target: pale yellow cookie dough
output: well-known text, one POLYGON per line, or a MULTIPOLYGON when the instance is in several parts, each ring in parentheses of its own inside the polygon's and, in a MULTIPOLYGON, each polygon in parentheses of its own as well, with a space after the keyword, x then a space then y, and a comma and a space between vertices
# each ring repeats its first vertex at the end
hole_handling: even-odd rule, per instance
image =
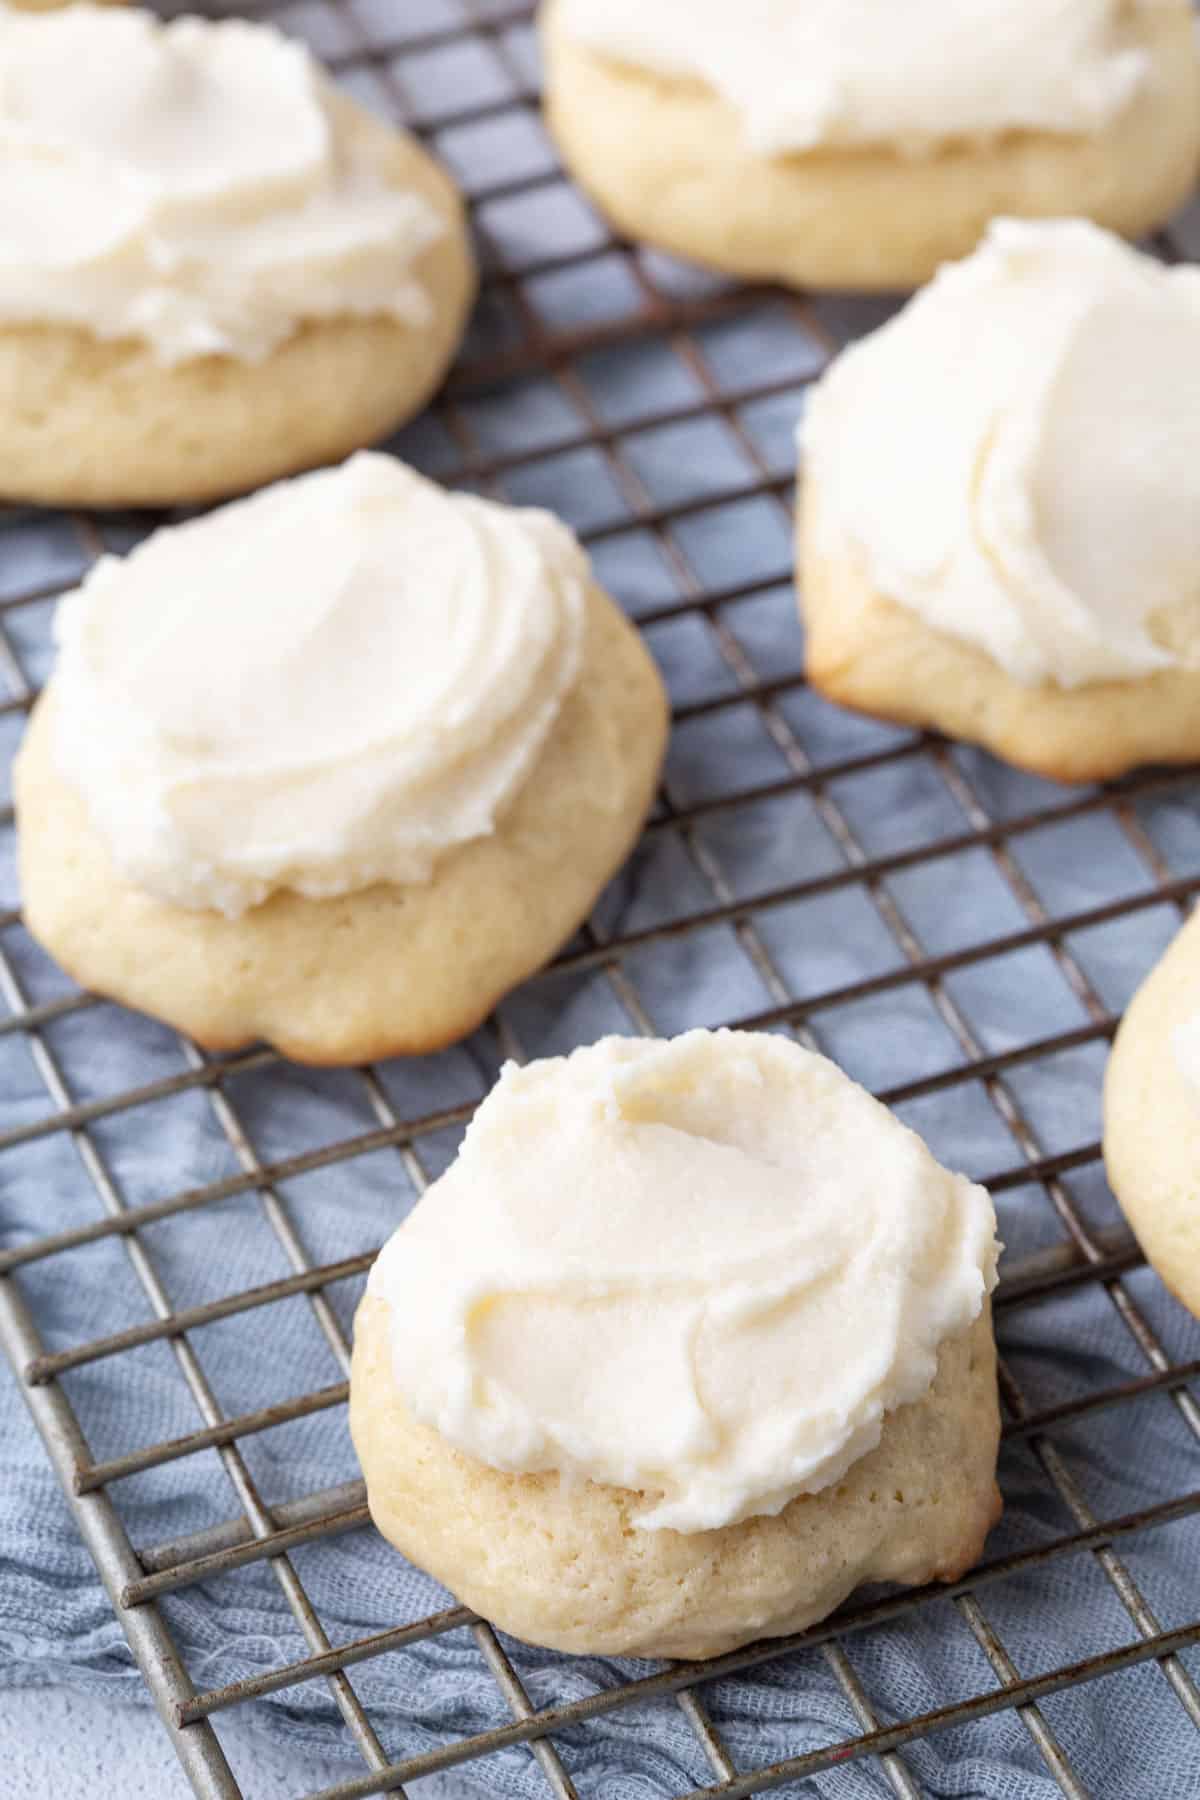
POLYGON ((1133 999, 1119 1028, 1106 1074, 1104 1093, 1104 1157, 1109 1181, 1145 1253, 1165 1284, 1193 1313, 1200 1317, 1200 1094, 1189 1083, 1176 1058, 1171 1038, 1176 1029, 1200 1015, 1200 915, 1193 914, 1133 999))
POLYGON ((661 679, 639 636, 612 600, 594 585, 589 592, 582 669, 535 764, 492 835, 466 842, 442 858, 428 884, 380 885, 322 901, 282 892, 237 918, 175 907, 152 898, 119 877, 74 788, 56 767, 53 740, 54 682, 36 706, 15 770, 21 887, 28 930, 80 984, 166 1021, 212 1049, 228 1050, 263 1037, 298 1062, 337 1064, 432 1051, 459 1039, 481 1022, 502 995, 544 964, 585 918, 599 893, 630 852, 652 800, 666 741, 668 710, 661 679))
POLYGON ((458 192, 450 178, 415 140, 399 135, 342 96, 334 108, 340 129, 369 145, 380 170, 398 186, 424 196, 446 220, 448 230, 412 265, 434 300, 433 322, 419 327, 390 318, 337 318, 304 324, 260 363, 218 354, 164 366, 146 345, 132 340, 109 342, 65 325, 0 325, 0 499, 44 504, 101 507, 163 506, 214 500, 346 455, 387 435, 420 410, 440 384, 459 343, 475 290, 475 273, 458 192))
POLYGON ((610 1485, 561 1483, 556 1474, 514 1476, 460 1453, 408 1413, 393 1382, 387 1303, 368 1294, 356 1317, 349 1419, 374 1521, 385 1536, 468 1605, 514 1636, 569 1652, 697 1659, 717 1655, 757 1638, 788 1635, 824 1618, 856 1587, 871 1580, 916 1585, 957 1579, 977 1560, 1002 1504, 994 1479, 999 1430, 994 1347, 988 1303, 968 1332, 942 1345, 935 1382, 926 1397, 887 1416, 880 1444, 829 1490, 795 1499, 781 1512, 698 1533, 640 1529, 631 1521, 643 1508, 643 1496, 610 1485))
POLYGON ((984 746, 1008 762, 1060 782, 1085 782, 1115 777, 1145 763, 1187 763, 1200 758, 1200 622, 1195 607, 1151 618, 1150 633, 1165 647, 1191 655, 1198 665, 1067 689, 1049 681, 1029 685, 1014 678, 984 651, 926 623, 913 611, 875 591, 858 552, 848 543, 838 556, 818 555, 814 547, 824 537, 816 521, 821 498, 812 479, 803 482, 798 573, 801 612, 806 632, 806 672, 811 686, 838 704, 907 725, 935 729, 951 737, 984 746))
POLYGON ((1100 134, 1083 138, 1016 132, 990 144, 951 144, 935 156, 913 157, 871 148, 767 157, 746 148, 738 115, 716 92, 701 82, 668 80, 599 56, 567 39, 552 0, 541 9, 547 116, 569 169, 623 233, 733 274, 815 288, 903 289, 925 282, 942 262, 968 254, 993 216, 1084 216, 1132 237, 1160 224, 1190 192, 1200 160, 1200 80, 1191 7, 1185 1, 1146 12, 1144 34, 1154 73, 1134 101, 1100 134))

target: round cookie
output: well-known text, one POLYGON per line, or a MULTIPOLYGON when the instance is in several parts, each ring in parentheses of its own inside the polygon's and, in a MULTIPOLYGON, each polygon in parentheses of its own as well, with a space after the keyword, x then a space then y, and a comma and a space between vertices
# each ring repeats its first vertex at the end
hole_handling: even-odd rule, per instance
POLYGON ((828 1060, 776 1035, 697 1029, 674 1039, 608 1038, 561 1057, 506 1067, 473 1116, 454 1162, 397 1228, 377 1258, 356 1320, 349 1417, 375 1523, 397 1547, 499 1626, 533 1642, 580 1653, 701 1658, 813 1624, 862 1582, 954 1580, 971 1564, 998 1512, 996 1374, 989 1305, 999 1247, 987 1191, 940 1166, 920 1139, 828 1060))
POLYGON ((699 81, 669 80, 602 57, 572 41, 562 27, 559 7, 551 0, 541 9, 548 120, 570 171, 622 232, 740 277, 781 281, 798 287, 880 289, 912 287, 929 278, 941 262, 967 254, 996 215, 1032 217, 1084 216, 1133 237, 1161 223, 1190 192, 1200 158, 1200 79, 1190 6, 1182 3, 1146 11, 1143 44, 1152 62, 1153 76, 1108 126, 1088 138, 1015 131, 986 144, 949 143, 933 155, 915 157, 869 147, 766 157, 746 147, 738 114, 717 92, 699 81))
MULTIPOLYGON (((806 674, 811 685, 837 704, 902 724, 931 729, 986 748, 1016 766, 1064 783, 1110 779, 1146 763, 1189 763, 1200 758, 1200 666, 1165 669, 1139 677, 1064 688, 1050 681, 1030 684, 1015 679, 982 650, 930 625, 912 610, 876 592, 864 569, 862 556, 849 544, 835 557, 819 553, 821 496, 817 482, 805 477, 801 494, 798 571, 801 610, 806 632, 806 674)), ((1191 605, 1157 617, 1152 624, 1156 639, 1200 658, 1200 619, 1191 605)))
POLYGON ((1149 1261, 1175 1296, 1200 1318, 1200 1091, 1192 1086, 1179 1063, 1173 1043, 1174 1033, 1200 1015, 1200 916, 1193 914, 1135 995, 1119 1027, 1106 1073, 1104 1091, 1104 1158, 1109 1181, 1149 1261))
POLYGON ((0 494, 5 500, 94 507, 164 506, 213 500, 343 456, 390 433, 419 410, 441 383, 460 338, 474 296, 475 274, 459 194, 449 177, 414 139, 403 137, 339 94, 331 105, 339 130, 368 150, 385 179, 428 200, 446 220, 447 230, 412 265, 434 302, 432 322, 419 327, 388 317, 341 317, 305 323, 258 363, 222 353, 164 365, 144 342, 109 342, 67 325, 0 325, 0 494))
POLYGON ((338 1064, 433 1051, 461 1038, 481 1022, 504 993, 542 966, 585 918, 601 888, 630 852, 652 800, 666 739, 669 712, 659 675, 639 636, 612 600, 593 584, 588 593, 582 667, 533 766, 495 832, 449 851, 428 883, 403 887, 383 884, 321 901, 282 891, 237 918, 164 904, 122 879, 89 821, 81 797, 56 766, 53 743, 54 681, 34 710, 16 768, 20 880, 27 926, 79 984, 172 1023, 211 1050, 228 1050, 264 1037, 297 1062, 338 1064))
POLYGON ((793 1499, 777 1516, 758 1516, 706 1532, 644 1531, 632 1523, 644 1496, 611 1485, 562 1483, 556 1474, 509 1474, 463 1454, 407 1412, 392 1376, 386 1303, 368 1294, 356 1315, 349 1419, 375 1523, 385 1536, 475 1610, 518 1637, 570 1652, 697 1659, 718 1655, 752 1639, 789 1635, 828 1615, 855 1587, 873 1580, 913 1585, 957 1579, 976 1561, 1002 1506, 994 1477, 999 1430, 994 1351, 988 1305, 967 1332, 942 1344, 936 1378, 926 1397, 887 1416, 878 1448, 855 1462, 835 1487, 793 1499))
POLYGON ((797 568, 809 680, 834 702, 984 746, 1013 763, 1060 782, 1109 778, 1145 762, 1188 762, 1200 755, 1200 616, 1194 572, 1200 552, 1197 470, 1200 449, 1200 277, 1190 266, 1167 266, 1087 222, 998 220, 970 257, 945 267, 888 322, 838 355, 806 398, 797 568))

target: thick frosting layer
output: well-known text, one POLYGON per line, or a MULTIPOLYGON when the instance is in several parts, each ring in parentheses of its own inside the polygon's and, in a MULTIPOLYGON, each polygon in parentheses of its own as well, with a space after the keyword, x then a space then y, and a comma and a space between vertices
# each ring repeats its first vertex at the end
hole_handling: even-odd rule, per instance
POLYGON ((103 339, 142 338, 167 363, 216 351, 262 358, 303 321, 338 315, 388 315, 418 324, 430 318, 431 299, 413 273, 413 262, 447 227, 427 199, 384 182, 364 144, 337 127, 332 90, 308 52, 263 24, 183 18, 164 26, 147 13, 83 5, 38 17, 0 5, 0 321, 78 325, 103 339))
POLYGON ((413 1412, 459 1449, 506 1471, 556 1471, 643 1492, 643 1527, 702 1530, 782 1509, 796 1494, 823 1489, 878 1443, 885 1413, 929 1390, 941 1341, 971 1325, 995 1279, 994 1214, 986 1191, 940 1168, 920 1140, 828 1061, 776 1036, 696 1031, 670 1042, 608 1039, 565 1058, 506 1068, 469 1127, 457 1160, 389 1241, 372 1271, 369 1290, 389 1304, 396 1385, 413 1412))
POLYGON ((586 607, 587 560, 568 530, 548 514, 446 492, 391 457, 364 452, 338 468, 287 481, 191 522, 158 531, 124 560, 104 556, 59 607, 56 630, 61 655, 54 675, 56 752, 122 874, 150 893, 181 906, 215 908, 234 916, 281 888, 321 898, 379 882, 420 883, 452 846, 488 833, 529 772, 579 671, 586 607))
POLYGON ((970 259, 948 267, 891 322, 838 358, 811 398, 802 438, 815 501, 817 555, 859 551, 873 588, 941 629, 981 648, 1017 680, 1070 686, 1141 675, 1200 654, 1200 271, 1162 265, 1085 222, 1000 222, 970 259))
POLYGON ((1171 1031, 1171 1050, 1177 1069, 1190 1089, 1194 1098, 1200 1104, 1200 1013, 1194 1013, 1171 1031))
POLYGON ((563 31, 586 48, 670 79, 698 79, 713 88, 738 111, 749 146, 770 155, 836 146, 888 145, 916 154, 953 138, 984 139, 1020 129, 1077 135, 1095 131, 1121 110, 1148 75, 1148 62, 1137 42, 1138 14, 1179 0, 925 0, 913 7, 892 0, 666 0, 556 0, 563 31))

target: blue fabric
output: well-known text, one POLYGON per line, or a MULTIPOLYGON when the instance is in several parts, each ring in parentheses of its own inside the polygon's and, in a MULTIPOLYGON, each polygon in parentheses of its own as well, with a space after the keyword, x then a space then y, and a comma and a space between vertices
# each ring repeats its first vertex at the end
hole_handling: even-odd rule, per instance
MULTIPOLYGON (((741 436, 720 416, 639 430, 655 407, 685 408, 701 397, 694 365, 663 338, 579 357, 575 370, 652 505, 716 501, 673 524, 672 549, 710 589, 763 584, 718 617, 752 672, 772 681, 800 668, 786 512, 773 497, 720 499, 765 468, 786 471, 805 378, 821 363, 822 343, 782 300, 694 333, 693 347, 728 394, 771 378, 794 387, 733 408, 741 436)), ((62 1679, 121 1700, 140 1696, 140 1680, 9 1373, 0 1369, 0 1680, 15 1685, 62 1679)), ((968 831, 955 769, 997 819, 1045 808, 1047 823, 1010 844, 1019 871, 1051 913, 1068 914, 1150 889, 1151 869, 1111 814, 1055 820, 1063 792, 961 749, 946 766, 926 751, 834 782, 829 792, 868 856, 968 831)), ((728 925, 687 931, 626 954, 623 967, 659 1032, 716 1024, 900 968, 903 958, 870 892, 853 886, 754 913, 759 959, 728 925)), ((587 427, 572 395, 537 376, 461 402, 461 417, 482 455, 528 454, 503 490, 515 501, 552 504, 581 529, 620 526, 594 545, 598 571, 637 618, 681 597, 681 574, 595 449, 554 449, 587 427)), ((742 900, 841 866, 845 854, 810 795, 796 791, 701 816, 694 850, 673 830, 653 833, 597 910, 607 931, 639 930, 713 906, 716 880, 742 900)), ((1200 1741, 1158 1667, 1151 1665, 1046 1699, 1042 1711, 1086 1788, 1102 1800, 1200 1793, 1200 1741)), ((465 1629, 354 1668, 351 1678, 390 1754, 405 1757, 508 1720, 503 1701, 465 1629)), ((1090 1415, 1053 1439, 1083 1502, 1103 1519, 1200 1488, 1200 1451, 1168 1397, 1090 1415)), ((1104 1290, 1094 1285, 1000 1315, 1001 1345, 1032 1409, 1144 1375, 1148 1367, 1104 1290)), ((1132 1623, 1095 1559, 1080 1556, 986 1589, 981 1603, 1023 1677, 1133 1640, 1132 1623)), ((853 1737, 859 1727, 827 1661, 816 1649, 709 1686, 704 1698, 740 1769, 853 1737)), ((162 1607, 196 1685, 209 1688, 307 1654, 273 1572, 257 1564, 164 1599, 162 1607)), ((893 1721, 993 1687, 995 1678, 958 1610, 939 1600, 891 1627, 849 1637, 846 1652, 880 1720, 893 1721)), ((193 1342, 222 1410, 231 1415, 338 1381, 343 1373, 303 1296, 195 1332, 193 1342)), ((207 1096, 192 1089, 97 1121, 88 1133, 123 1200, 136 1206, 238 1170, 207 1096)), ((655 1800, 713 1779, 683 1715, 670 1701, 604 1716, 554 1739, 568 1769, 591 1800, 655 1800)), ((141 1236, 176 1308, 286 1275, 290 1268, 254 1194, 150 1227, 141 1236)), ((293 1560, 332 1641, 352 1639, 449 1605, 444 1592, 365 1530, 298 1550, 293 1560)), ((879 1089, 962 1062, 962 1049, 924 986, 911 983, 813 1013, 815 1037, 858 1078, 879 1089)), ((63 1384, 98 1460, 201 1424, 169 1346, 158 1344, 68 1375, 63 1384)), ((401 1156, 389 1149, 281 1184, 280 1194, 312 1262, 335 1260, 381 1243, 415 1199, 401 1156)), ((268 1160, 368 1131, 378 1123, 359 1075, 275 1066, 231 1078, 227 1093, 260 1156, 268 1160)), ((1087 1023, 1086 1011, 1048 948, 969 962, 943 984, 986 1054, 1087 1023)), ((885 889, 929 955, 966 949, 1028 922, 994 857, 974 848, 895 874, 885 889)), ((52 1350, 152 1316, 121 1243, 114 1240, 22 1270, 18 1284, 52 1350)), ((931 1795, 1042 1800, 1057 1791, 1020 1719, 1010 1712, 910 1744, 903 1760, 931 1795)), ((96 1101, 186 1067, 173 1034, 114 1007, 97 1006, 45 1029, 73 1101, 96 1101)), ((667 782, 676 806, 780 780, 790 765, 752 706, 742 704, 685 718, 672 743, 667 782)), ((8 1246, 99 1217, 102 1208, 73 1144, 59 1131, 0 1154, 0 1242, 8 1246)), ((546 974, 504 1005, 505 1024, 529 1056, 633 1028, 617 987, 598 969, 546 974)), ((112 1496, 134 1545, 147 1546, 223 1521, 237 1506, 212 1451, 113 1485, 112 1496)), ((1095 1141, 1104 1048, 1095 1044, 1016 1067, 1006 1085, 1047 1155, 1095 1141)), ((241 1452, 266 1501, 275 1505, 357 1475, 341 1407, 247 1440, 241 1452)), ((977 1082, 901 1107, 944 1160, 980 1177, 1021 1164, 1013 1133, 977 1082)), ((1072 935, 1068 946, 1105 1006, 1121 1007, 1179 924, 1169 904, 1072 935)), ((445 1055, 380 1071, 395 1111, 410 1119, 479 1098, 496 1074, 500 1050, 491 1029, 445 1055)), ((1200 1522, 1194 1519, 1123 1542, 1118 1550, 1164 1626, 1200 1615, 1200 1522)), ((496 255, 534 260, 577 242, 590 217, 582 201, 558 188, 483 209, 496 255)), ((0 523, 0 597, 75 576, 84 557, 68 521, 14 514, 0 523)), ((518 178, 550 163, 534 118, 521 109, 447 136, 442 148, 462 178, 518 178)), ((623 260, 606 258, 528 283, 530 297, 555 328, 584 326, 638 303, 623 260)), ((1024 1444, 1002 1454, 1006 1513, 988 1555, 1049 1541, 1077 1524, 1024 1444)), ((678 705, 735 691, 737 677, 706 620, 692 615, 647 628, 678 705)), ((778 713, 817 767, 909 742, 903 733, 840 713, 797 686, 779 696, 778 713)), ((505 1641, 535 1707, 609 1688, 646 1667, 560 1657, 505 1641)), ((1190 785, 1137 804, 1138 820, 1173 875, 1200 874, 1200 814, 1190 785)), ((355 1756, 323 1684, 311 1681, 256 1706, 267 1729, 355 1756)), ((0 1037, 2 1125, 33 1123, 52 1109, 22 1033, 0 1037)), ((1062 1226, 1042 1189, 1004 1190, 997 1203, 1010 1258, 1061 1241, 1062 1226)), ((1175 1359, 1200 1356, 1200 1329, 1143 1269, 1124 1281, 1175 1359)), ((530 1751, 520 1745, 461 1772, 479 1795, 524 1800, 547 1791, 530 1751)), ((49 602, 8 613, 4 627, 31 680, 50 667, 49 602)), ((831 1769, 789 1791, 838 1799, 891 1791, 877 1762, 831 1769)), ((31 1003, 70 988, 17 927, 4 940, 31 1003)), ((453 476, 458 450, 432 417, 413 426, 398 446, 429 471, 453 476)), ((1118 1221, 1095 1162, 1065 1181, 1092 1227, 1118 1221)), ((877 322, 885 307, 824 302, 814 318, 837 339, 877 322)), ((496 293, 478 313, 474 344, 505 345, 517 326, 496 293)), ((313 2, 290 21, 341 54, 334 13, 313 2)), ((441 51, 436 74, 449 96, 492 76, 441 51)), ((430 1177, 454 1154, 455 1129, 418 1142, 430 1177)), ((0 906, 17 901, 12 832, 0 844, 0 906)), ((696 276, 651 258, 653 277, 671 291, 693 292, 696 276)), ((449 0, 422 0, 411 28, 454 22, 449 0)), ((134 517, 105 523, 109 544, 125 549, 149 523, 134 517)), ((360 20, 396 34, 394 10, 360 0, 360 20)), ((331 1292, 347 1334, 361 1280, 331 1292)), ((516 68, 532 70, 529 33, 505 33, 516 68)), ((347 82, 368 101, 392 104, 360 69, 347 82)), ((15 748, 19 721, 0 715, 0 751, 15 748)))

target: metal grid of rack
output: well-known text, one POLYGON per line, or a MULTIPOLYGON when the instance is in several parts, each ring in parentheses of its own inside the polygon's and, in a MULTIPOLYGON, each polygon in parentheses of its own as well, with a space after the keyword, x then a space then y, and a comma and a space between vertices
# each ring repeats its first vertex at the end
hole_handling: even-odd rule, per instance
MULTIPOLYGON (((1200 1693, 1186 1653, 1200 1642, 1200 1591, 1190 1619, 1163 1625, 1130 1562, 1132 1544, 1200 1512, 1200 1345, 1158 1308, 1134 1241, 1099 1195, 1097 1141, 1062 1141, 1037 1107, 1037 1077, 1068 1065, 1094 1085, 1122 1003, 1200 887, 1200 836, 1189 823, 1195 776, 1154 770, 1098 790, 1056 791, 941 741, 837 715, 804 689, 789 584, 791 432, 809 382, 844 338, 882 313, 714 283, 614 239, 566 182, 540 126, 530 6, 487 0, 303 0, 250 8, 307 37, 352 92, 407 123, 447 159, 469 194, 485 257, 485 288, 475 333, 445 396, 401 447, 436 474, 511 498, 561 505, 662 658, 674 694, 675 740, 661 797, 632 871, 564 954, 481 1033, 498 1056, 558 1051, 577 1035, 581 993, 627 1031, 724 1024, 783 1029, 836 1054, 915 1124, 933 1100, 970 1169, 993 1188, 1010 1245, 998 1298, 1006 1456, 1020 1456, 1056 1521, 1035 1542, 1004 1550, 948 1590, 861 1597, 802 1638, 622 1679, 566 1701, 536 1702, 493 1628, 458 1606, 333 1644, 301 1571, 343 1534, 368 1528, 361 1484, 345 1481, 272 1503, 249 1455, 261 1437, 345 1404, 349 1313, 373 1247, 333 1260, 312 1253, 289 1184, 385 1154, 414 1193, 436 1172, 479 1095, 421 1087, 421 1104, 399 1101, 385 1070, 356 1072, 366 1122, 350 1133, 316 1125, 295 1145, 265 1142, 239 1100, 239 1081, 287 1079, 270 1050, 212 1059, 183 1042, 152 1077, 100 1093, 81 1085, 55 1035, 101 1002, 49 980, 12 907, 0 914, 0 1034, 27 1044, 45 1105, 0 1129, 0 1185, 10 1158, 57 1136, 72 1147, 77 1222, 0 1251, 0 1336, 88 1547, 198 1795, 241 1795, 218 1738, 226 1709, 323 1682, 364 1765, 320 1800, 349 1800, 523 1745, 559 1800, 579 1792, 561 1743, 602 1715, 668 1705, 682 1711, 706 1770, 687 1800, 762 1793, 859 1759, 897 1796, 925 1791, 905 1749, 933 1735, 1013 1713, 1064 1794, 1089 1791, 1053 1720, 1053 1697, 1149 1663, 1172 1692, 1179 1738, 1200 1730, 1200 1693), (451 1632, 470 1635, 506 1709, 503 1722, 396 1761, 354 1684, 363 1664, 451 1632), (269 1566, 301 1634, 303 1654, 221 1687, 199 1687, 175 1648, 165 1598, 253 1564, 269 1566), (768 1663, 799 1678, 820 1658, 852 1722, 835 1740, 765 1767, 733 1752, 720 1725, 722 1680, 768 1663), (206 1374, 206 1332, 225 1321, 268 1343, 274 1308, 289 1300, 310 1308, 338 1378, 322 1388, 230 1414, 206 1374), (877 1707, 854 1659, 866 1626, 903 1628, 941 1600, 980 1653, 981 1680, 912 1717, 877 1707), (1125 1641, 1024 1674, 991 1609, 1004 1584, 1035 1577, 1044 1592, 1084 1558, 1126 1622, 1125 1641), (168 1350, 196 1420, 184 1433, 98 1455, 70 1376, 154 1343, 168 1350), (1071 1446, 1095 1419, 1163 1406, 1194 1453, 1192 1482, 1118 1514, 1092 1494, 1071 1446), (241 1201, 257 1206, 288 1272, 187 1305, 172 1293, 158 1251, 176 1220, 241 1201), (1048 1398, 1020 1374, 1023 1320, 1083 1290, 1104 1295, 1132 1358, 1121 1379, 1048 1398), (46 1259, 77 1258, 105 1239, 124 1249, 143 1304, 120 1332, 48 1349, 26 1281, 46 1259), (182 1166, 169 1190, 130 1196, 106 1148, 105 1127, 132 1114, 156 1130, 156 1109, 186 1094, 208 1108, 232 1155, 232 1171, 204 1181, 182 1166), (122 1516, 122 1483, 214 1451, 227 1484, 227 1515, 181 1541, 133 1544, 122 1516), (742 973, 716 986, 680 978, 679 952, 717 940, 742 973), (1010 1014, 999 1024, 976 978, 987 971, 1011 991, 1010 1014), (650 901, 639 871, 665 857, 676 871, 650 901), (1071 1013, 1049 1015, 1032 997, 1053 989, 1071 1013)), ((0 574, 0 723, 17 727, 44 671, 48 605, 105 543, 134 539, 151 521, 36 521, 21 513, 0 524, 0 572, 13 534, 51 533, 63 576, 15 586, 0 574)))

